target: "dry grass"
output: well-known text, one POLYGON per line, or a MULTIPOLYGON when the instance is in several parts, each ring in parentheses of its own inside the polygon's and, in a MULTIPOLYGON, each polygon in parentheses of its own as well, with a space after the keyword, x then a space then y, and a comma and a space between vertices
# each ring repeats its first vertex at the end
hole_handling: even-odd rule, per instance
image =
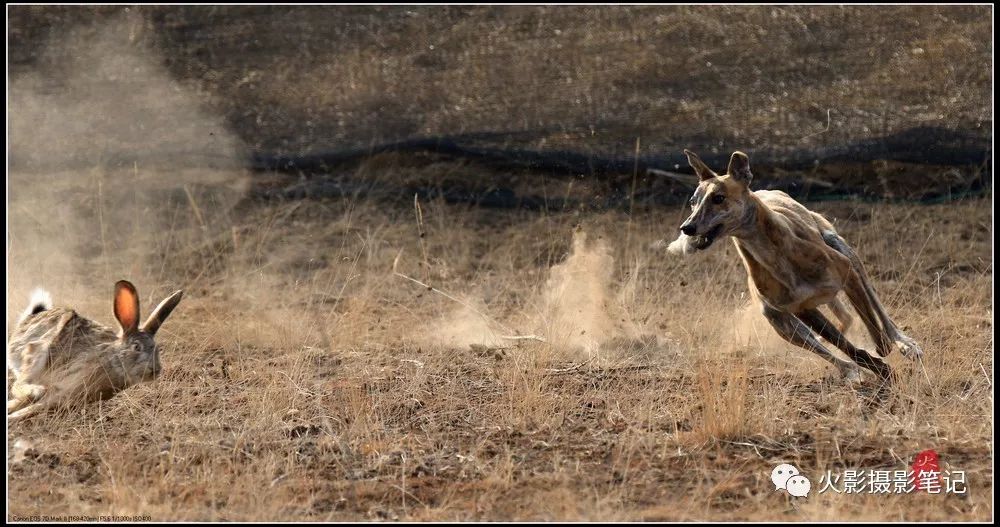
MULTIPOLYGON (((643 211, 631 219, 631 237, 621 236, 630 220, 621 212, 584 215, 495 211, 422 202, 422 239, 411 208, 346 199, 243 206, 241 213, 212 227, 208 242, 178 226, 166 257, 142 258, 137 281, 144 300, 183 283, 189 294, 161 333, 165 373, 156 383, 135 387, 98 407, 23 423, 8 431, 8 440, 28 439, 35 448, 9 466, 9 514, 147 514, 157 519, 636 520, 988 519, 992 514, 992 318, 989 202, 979 201, 920 207, 845 202, 816 204, 859 249, 889 310, 927 350, 925 373, 893 355, 901 381, 888 401, 877 402, 842 385, 824 361, 780 342, 743 303, 745 276, 728 243, 689 260, 669 259, 646 246, 674 229, 684 211, 643 211), (827 469, 903 467, 918 450, 936 447, 944 463, 968 473, 969 496, 872 497, 818 494, 794 506, 770 487, 769 470, 780 461, 794 463, 815 479, 827 469), (568 287, 595 281, 609 292, 599 307, 621 319, 601 329, 595 358, 545 322, 556 270, 577 265, 568 287), (571 254, 575 226, 606 247, 606 275, 571 254), (397 255, 399 271, 457 296, 487 317, 469 318, 461 305, 392 274, 397 255), (548 341, 499 341, 500 327, 549 336, 548 341)), ((119 254, 102 254, 76 283, 110 284, 121 273, 119 254)), ((80 302, 84 313, 109 321, 110 298, 76 296, 53 285, 56 300, 80 302)), ((24 291, 12 290, 7 311, 18 312, 24 291)))
MULTIPOLYGON (((159 520, 989 520, 992 513, 992 214, 989 200, 922 206, 841 202, 815 203, 858 250, 891 314, 927 350, 922 369, 892 356, 901 380, 886 400, 844 386, 826 362, 780 341, 746 302, 746 277, 729 243, 684 260, 649 249, 651 241, 674 235, 685 210, 535 212, 473 208, 399 197, 256 202, 245 199, 244 152, 337 148, 417 135, 528 131, 491 140, 507 145, 617 153, 660 153, 698 144, 720 148, 821 148, 928 124, 989 133, 991 13, 984 7, 843 7, 487 8, 143 7, 120 19, 122 8, 21 6, 10 8, 10 152, 7 243, 8 331, 33 285, 44 284, 57 301, 111 323, 111 286, 123 276, 136 283, 145 309, 177 287, 185 298, 159 333, 165 373, 157 381, 129 389, 101 404, 8 427, 8 519, 36 515, 146 515, 159 520), (944 466, 967 471, 968 495, 849 496, 826 493, 795 502, 774 491, 769 472, 779 462, 794 463, 816 483, 824 470, 904 468, 916 451, 937 448, 944 466), (430 284, 457 301, 399 276, 430 284)), ((530 189, 532 194, 586 199, 607 191, 598 180, 490 172, 481 166, 384 154, 333 175, 378 183, 530 189)), ((296 177, 255 174, 257 187, 292 185, 296 177)), ((874 173, 882 186, 907 175, 874 173)), ((851 336, 871 347, 857 327, 851 336)))

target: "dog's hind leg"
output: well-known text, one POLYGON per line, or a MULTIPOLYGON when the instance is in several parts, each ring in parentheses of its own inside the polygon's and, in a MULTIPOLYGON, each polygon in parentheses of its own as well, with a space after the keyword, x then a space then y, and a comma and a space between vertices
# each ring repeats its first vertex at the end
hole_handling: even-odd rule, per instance
POLYGON ((843 351, 856 363, 866 368, 887 380, 891 379, 892 372, 889 366, 880 359, 873 357, 864 350, 854 347, 839 330, 817 309, 809 309, 796 314, 797 317, 819 335, 843 351))
POLYGON ((892 350, 892 340, 880 324, 876 315, 871 307, 870 301, 864 290, 856 273, 852 272, 845 286, 844 290, 875 344, 878 354, 884 357, 890 354, 892 350))
POLYGON ((838 368, 844 378, 852 382, 860 381, 860 370, 856 364, 839 358, 834 355, 822 345, 808 327, 792 314, 764 305, 763 310, 764 316, 780 336, 794 345, 804 348, 817 354, 838 368))
POLYGON ((853 318, 845 305, 839 298, 835 298, 833 301, 827 304, 832 313, 840 323, 838 330, 845 335, 852 325, 853 323, 853 318))
POLYGON ((827 230, 823 235, 824 242, 829 246, 849 258, 857 283, 853 294, 848 290, 848 295, 857 312, 866 325, 877 345, 879 354, 886 357, 891 350, 889 343, 894 344, 904 356, 913 359, 922 357, 923 353, 916 341, 904 334, 889 317, 874 290, 862 262, 853 249, 837 233, 827 230), (872 313, 881 323, 881 330, 876 323, 873 332, 873 326, 865 318, 871 318, 872 313))

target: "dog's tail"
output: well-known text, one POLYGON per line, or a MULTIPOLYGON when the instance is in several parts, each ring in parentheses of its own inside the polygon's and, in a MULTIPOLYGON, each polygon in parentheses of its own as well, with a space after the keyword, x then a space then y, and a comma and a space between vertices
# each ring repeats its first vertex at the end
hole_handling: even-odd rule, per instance
POLYGON ((36 288, 31 294, 28 306, 20 318, 19 323, 22 322, 29 317, 52 308, 52 299, 49 292, 41 288, 36 288))

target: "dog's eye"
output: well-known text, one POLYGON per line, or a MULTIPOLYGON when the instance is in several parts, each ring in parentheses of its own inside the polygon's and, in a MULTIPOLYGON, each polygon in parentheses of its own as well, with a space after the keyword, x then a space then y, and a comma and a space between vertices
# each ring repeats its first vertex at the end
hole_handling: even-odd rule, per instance
POLYGON ((689 204, 691 207, 695 207, 697 202, 697 200, 693 197, 692 197, 689 202, 689 204))
POLYGON ((716 194, 712 196, 712 203, 716 204, 720 204, 725 200, 725 196, 721 194, 716 194))

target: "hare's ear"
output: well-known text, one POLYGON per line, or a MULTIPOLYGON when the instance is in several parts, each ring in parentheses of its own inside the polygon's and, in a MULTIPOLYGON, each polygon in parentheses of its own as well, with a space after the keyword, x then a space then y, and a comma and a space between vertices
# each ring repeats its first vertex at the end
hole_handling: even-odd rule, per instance
POLYGON ((138 331, 139 311, 139 301, 136 289, 130 282, 123 280, 115 283, 114 312, 115 316, 122 328, 123 336, 130 336, 138 331))
POLYGON ((142 331, 151 334, 155 334, 161 325, 166 319, 181 300, 183 294, 183 290, 178 290, 162 301, 152 312, 149 317, 142 326, 142 331))

